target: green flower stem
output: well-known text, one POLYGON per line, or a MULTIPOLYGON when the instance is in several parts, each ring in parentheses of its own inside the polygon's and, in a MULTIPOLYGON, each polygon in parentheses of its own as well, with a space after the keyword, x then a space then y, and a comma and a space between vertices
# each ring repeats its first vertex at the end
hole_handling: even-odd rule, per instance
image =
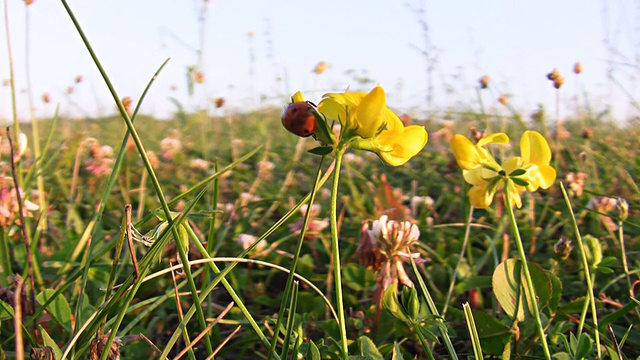
POLYGON ((529 270, 522 240, 520 235, 515 216, 511 203, 508 188, 508 179, 506 179, 504 189, 506 207, 508 211, 514 236, 516 240, 517 249, 522 265, 522 270, 525 276, 526 285, 531 298, 532 310, 537 326, 539 337, 540 337, 546 360, 551 360, 551 355, 543 327, 532 280, 529 270))
POLYGON ((346 150, 346 145, 339 144, 335 151, 335 167, 331 193, 330 216, 331 239, 334 275, 336 303, 340 336, 340 346, 343 358, 348 360, 348 348, 342 290, 342 288, 339 242, 337 224, 337 202, 340 171, 342 158, 346 150))
POLYGON ((585 279, 588 291, 587 294, 590 304, 593 318, 595 342, 597 351, 597 359, 602 359, 602 352, 600 344, 600 341, 597 312, 595 300, 593 284, 589 268, 589 264, 582 239, 580 234, 571 204, 563 183, 561 181, 560 185, 565 201, 570 213, 574 230, 584 269, 585 275, 585 279))
POLYGON ((414 327, 414 331, 418 338, 425 352, 425 354, 429 360, 435 360, 434 356, 425 337, 422 333, 422 331, 417 328, 421 325, 415 323, 414 327))

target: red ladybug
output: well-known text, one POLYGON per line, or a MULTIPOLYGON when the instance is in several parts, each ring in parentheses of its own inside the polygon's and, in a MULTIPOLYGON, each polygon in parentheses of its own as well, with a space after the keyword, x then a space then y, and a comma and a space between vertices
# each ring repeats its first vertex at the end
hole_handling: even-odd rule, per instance
POLYGON ((314 104, 308 101, 304 102, 297 102, 289 104, 284 110, 282 114, 282 125, 290 132, 301 137, 307 137, 313 135, 317 127, 316 119, 314 114, 316 110, 316 108, 314 104))

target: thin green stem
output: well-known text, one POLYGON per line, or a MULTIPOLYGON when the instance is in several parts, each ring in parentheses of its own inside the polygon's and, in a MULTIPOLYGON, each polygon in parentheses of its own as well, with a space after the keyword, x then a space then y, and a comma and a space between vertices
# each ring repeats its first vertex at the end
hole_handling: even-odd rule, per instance
MULTIPOLYGON (((444 319, 444 315, 441 317, 431 295, 419 271, 415 262, 414 258, 410 256, 409 258, 411 262, 412 268, 417 279, 428 307, 431 314, 435 316, 436 321, 440 322, 443 326, 439 326, 437 327, 442 339, 451 359, 454 360, 458 360, 457 354, 445 326, 444 319)), ((409 249, 406 249, 407 253, 411 253, 409 249)), ((426 351, 431 349, 425 348, 426 351)))
MULTIPOLYGON (((470 232, 470 226, 474 208, 471 205, 469 208, 469 213, 467 219, 465 223, 465 231, 463 243, 460 252, 457 264, 453 271, 452 278, 450 284, 442 313, 442 317, 444 318, 448 309, 448 306, 452 296, 454 289, 457 276, 459 270, 463 259, 465 251, 468 247, 468 243, 470 232)), ((470 256, 470 250, 468 255, 470 256)))
POLYGON ((598 359, 602 358, 602 351, 600 341, 597 312, 593 284, 589 268, 589 264, 582 239, 578 228, 576 219, 568 195, 562 182, 560 184, 563 195, 571 217, 574 230, 584 269, 586 285, 587 285, 589 302, 590 302, 594 326, 594 333, 598 359))
POLYGON ((435 360, 434 356, 425 337, 422 333, 420 329, 417 328, 421 325, 417 324, 415 325, 414 326, 414 331, 416 334, 422 346, 425 351, 425 354, 429 360, 435 360))
MULTIPOLYGON (((528 267, 522 239, 520 235, 513 209, 511 205, 510 196, 507 182, 504 187, 505 201, 509 216, 512 228, 512 231, 515 238, 518 252, 522 265, 522 271, 525 276, 525 280, 528 292, 531 298, 531 301, 533 316, 536 322, 538 332, 546 359, 550 360, 551 356, 541 319, 531 275, 528 267)), ((504 182, 511 181, 507 179, 504 182)))
POLYGON ((339 182, 341 164, 343 155, 346 150, 346 146, 338 146, 335 152, 335 167, 331 193, 330 218, 332 252, 336 302, 340 335, 340 347, 343 359, 348 359, 348 346, 347 339, 342 288, 340 256, 338 229, 337 224, 337 202, 339 182))
MULTIPOLYGON (((322 177, 322 167, 324 159, 324 155, 320 161, 313 189, 310 194, 311 195, 304 218, 290 270, 286 283, 279 311, 275 328, 276 329, 274 338, 272 342, 268 358, 271 359, 276 349, 278 332, 282 323, 283 316, 289 301, 288 299, 293 285, 295 273, 304 241, 306 229, 312 213, 312 208, 315 201, 315 197, 322 177)), ((287 354, 283 352, 281 357, 285 359, 287 354)), ((288 345, 286 341, 284 345, 288 345)))

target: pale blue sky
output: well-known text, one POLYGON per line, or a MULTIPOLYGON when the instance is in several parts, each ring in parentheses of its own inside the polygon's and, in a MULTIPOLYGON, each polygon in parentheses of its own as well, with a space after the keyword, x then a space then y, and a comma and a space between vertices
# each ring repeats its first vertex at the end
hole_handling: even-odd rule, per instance
MULTIPOLYGON (((541 102, 552 110, 555 94, 545 75, 556 67, 566 78, 562 93, 564 115, 571 114, 577 79, 572 72, 575 61, 581 61, 584 71, 578 80, 596 111, 612 105, 617 117, 628 117, 637 113, 629 104, 629 98, 607 79, 607 71, 613 69, 613 75, 631 95, 637 92, 640 70, 636 63, 640 53, 640 8, 637 2, 622 0, 614 2, 589 0, 537 1, 476 0, 472 1, 375 1, 211 0, 207 6, 202 68, 207 82, 196 87, 194 97, 188 98, 186 86, 186 67, 197 62, 200 23, 197 18, 203 1, 153 0, 70 0, 70 4, 120 94, 137 99, 149 78, 166 58, 172 58, 157 80, 142 108, 143 112, 166 117, 176 108, 168 97, 176 97, 188 110, 211 105, 206 99, 225 96, 231 109, 247 109, 262 104, 284 105, 291 92, 302 89, 310 100, 318 100, 322 92, 360 88, 349 71, 368 77, 385 88, 391 108, 419 115, 426 109, 426 60, 416 47, 425 47, 424 33, 419 21, 427 20, 433 56, 434 110, 479 108, 475 90, 478 78, 485 74, 491 76, 493 92, 482 92, 486 107, 494 106, 496 97, 502 93, 511 93, 511 103, 526 116, 541 102), (327 61, 331 67, 318 77, 311 71, 319 61, 327 61), (412 9, 425 5, 426 16, 422 17, 412 9)), ((51 116, 56 102, 60 104, 62 113, 74 116, 112 113, 115 105, 59 0, 37 0, 29 8, 31 80, 37 115, 51 116), (85 78, 72 95, 65 94, 77 74, 85 78), (44 105, 40 97, 46 92, 50 94, 53 104, 44 105)), ((20 118, 27 117, 25 54, 25 7, 23 1, 9 0, 9 19, 14 56, 20 118)), ((9 78, 3 17, 0 51, 0 79, 9 78)), ((0 90, 0 116, 4 121, 10 117, 9 89, 3 86, 0 90)))

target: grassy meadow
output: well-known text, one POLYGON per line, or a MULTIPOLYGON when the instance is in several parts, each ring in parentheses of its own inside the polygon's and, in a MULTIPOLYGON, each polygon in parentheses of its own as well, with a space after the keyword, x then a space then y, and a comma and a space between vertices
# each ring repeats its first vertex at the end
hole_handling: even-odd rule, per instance
MULTIPOLYGON (((137 114, 135 105, 114 96, 120 114, 105 118, 80 120, 51 116, 1 129, 0 248, 0 359, 208 359, 466 359, 470 358, 507 359, 640 359, 640 305, 636 292, 640 283, 639 158, 640 122, 610 122, 581 103, 559 123, 552 108, 530 114, 517 112, 505 99, 467 106, 483 111, 447 111, 425 119, 402 117, 404 124, 423 125, 430 135, 426 147, 401 166, 390 166, 374 152, 298 137, 281 126, 282 108, 264 108, 243 114, 228 110, 221 101, 216 112, 177 113, 170 121, 137 114), (486 146, 499 163, 521 153, 519 142, 526 130, 534 130, 547 140, 556 177, 549 188, 522 192, 522 207, 509 207, 500 184, 490 205, 481 209, 470 206, 468 183, 450 144, 455 134, 462 134, 474 142, 502 131, 510 137, 508 144, 486 146)), ((519 186, 520 169, 500 177, 519 186)), ((484 81, 473 85, 485 97, 484 81)))

